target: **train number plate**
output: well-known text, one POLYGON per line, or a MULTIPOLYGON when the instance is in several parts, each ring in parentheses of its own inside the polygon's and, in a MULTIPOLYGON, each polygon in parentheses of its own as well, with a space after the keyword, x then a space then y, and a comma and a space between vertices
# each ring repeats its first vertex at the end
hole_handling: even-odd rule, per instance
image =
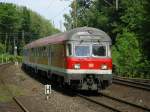
POLYGON ((89 63, 89 67, 92 68, 94 67, 94 64, 93 63, 89 63))

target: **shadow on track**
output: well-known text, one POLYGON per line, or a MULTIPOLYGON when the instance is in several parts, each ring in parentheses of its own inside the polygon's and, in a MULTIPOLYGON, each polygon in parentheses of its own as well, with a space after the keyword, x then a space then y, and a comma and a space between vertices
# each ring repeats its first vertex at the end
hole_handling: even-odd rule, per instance
POLYGON ((61 87, 55 83, 51 82, 45 75, 41 75, 40 73, 35 74, 35 73, 31 71, 27 71, 22 68, 21 67, 22 71, 23 71, 29 76, 33 79, 44 85, 48 84, 52 85, 52 89, 65 95, 75 97, 73 96, 78 96, 76 95, 81 94, 85 96, 100 96, 100 94, 95 91, 84 91, 71 89, 69 86, 64 86, 66 87, 62 86, 64 87, 61 86, 61 87))

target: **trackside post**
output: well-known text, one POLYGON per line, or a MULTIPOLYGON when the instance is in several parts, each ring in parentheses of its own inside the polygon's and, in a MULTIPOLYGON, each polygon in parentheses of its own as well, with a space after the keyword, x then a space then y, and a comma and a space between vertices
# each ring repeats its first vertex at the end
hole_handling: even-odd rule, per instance
POLYGON ((49 94, 51 94, 51 85, 47 85, 49 84, 45 85, 45 90, 46 100, 50 99, 49 98, 49 94))

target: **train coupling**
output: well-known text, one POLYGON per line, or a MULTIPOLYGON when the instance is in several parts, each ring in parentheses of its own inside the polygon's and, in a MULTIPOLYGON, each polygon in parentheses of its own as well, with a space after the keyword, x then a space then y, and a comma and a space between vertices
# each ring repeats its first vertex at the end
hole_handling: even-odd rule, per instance
POLYGON ((86 76, 83 80, 81 89, 84 90, 97 90, 98 88, 97 83, 95 79, 94 75, 86 75, 86 76))

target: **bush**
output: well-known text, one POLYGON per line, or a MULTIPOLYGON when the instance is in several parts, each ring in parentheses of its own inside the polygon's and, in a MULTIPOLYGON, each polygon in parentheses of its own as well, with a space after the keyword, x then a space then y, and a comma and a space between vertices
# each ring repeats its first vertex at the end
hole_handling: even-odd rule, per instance
POLYGON ((14 55, 2 54, 0 56, 0 62, 1 64, 3 60, 3 63, 8 62, 13 62, 18 61, 20 64, 22 61, 22 56, 17 56, 15 57, 14 55))
POLYGON ((113 62, 116 66, 116 73, 121 74, 122 76, 126 75, 129 76, 134 76, 136 75, 138 71, 137 71, 141 66, 142 64, 143 66, 141 59, 142 61, 142 55, 140 51, 141 51, 138 40, 137 38, 138 38, 134 33, 130 32, 126 31, 128 30, 123 30, 123 33, 118 35, 117 37, 116 44, 117 45, 113 46, 112 53, 113 58, 113 62))
POLYGON ((16 56, 16 62, 17 60, 20 64, 21 63, 23 59, 22 56, 16 56))
POLYGON ((1 43, 0 44, 0 54, 2 54, 5 50, 5 45, 1 43))

